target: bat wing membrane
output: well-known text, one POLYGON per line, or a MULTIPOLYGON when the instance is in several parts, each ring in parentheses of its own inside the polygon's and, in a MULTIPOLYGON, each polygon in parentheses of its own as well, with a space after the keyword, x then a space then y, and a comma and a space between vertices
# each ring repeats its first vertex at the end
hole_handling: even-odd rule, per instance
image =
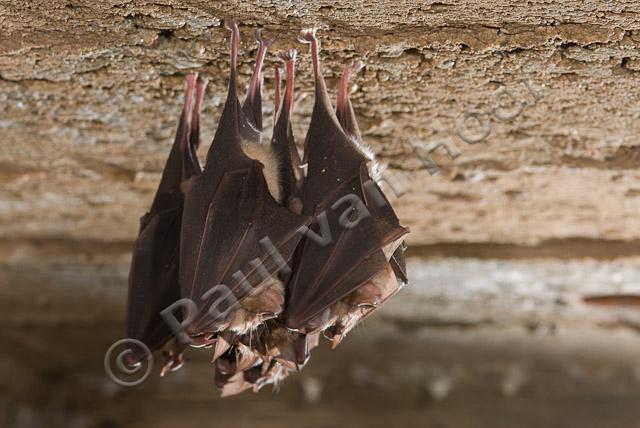
POLYGON ((326 329, 338 322, 342 313, 351 311, 362 303, 357 301, 346 310, 336 305, 386 272, 392 255, 396 252, 408 230, 401 226, 393 210, 375 182, 370 177, 367 166, 372 159, 358 145, 359 133, 348 97, 341 103, 338 117, 333 111, 320 70, 317 39, 312 31, 303 32, 301 39, 310 43, 316 82, 316 97, 311 121, 305 142, 305 157, 308 163, 308 172, 304 182, 303 197, 303 212, 315 216, 311 230, 319 236, 324 228, 327 241, 322 245, 308 234, 296 259, 295 270, 288 287, 285 317, 287 328, 313 333, 319 329, 326 329), (380 195, 367 195, 372 191, 380 195))
MULTIPOLYGON (((184 196, 182 189, 184 183, 201 171, 195 150, 199 141, 199 110, 205 85, 197 84, 196 108, 192 111, 191 107, 193 94, 196 89, 196 76, 190 74, 187 78, 187 87, 183 109, 173 145, 163 171, 161 180, 150 210, 140 219, 140 233, 134 245, 129 281, 127 312, 127 337, 140 340, 152 350, 158 349, 171 338, 171 333, 158 313, 181 297, 178 282, 178 265, 180 228, 184 196)), ((130 359, 134 361, 142 357, 139 349, 132 349, 135 354, 130 359)))

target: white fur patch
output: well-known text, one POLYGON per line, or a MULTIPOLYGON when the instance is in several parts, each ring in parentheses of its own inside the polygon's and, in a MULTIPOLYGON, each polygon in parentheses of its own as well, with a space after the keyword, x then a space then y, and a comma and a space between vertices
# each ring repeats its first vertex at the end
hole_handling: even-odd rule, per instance
POLYGON ((264 166, 263 172, 269 191, 276 201, 280 201, 281 193, 281 189, 278 170, 279 167, 277 158, 270 145, 250 143, 245 143, 243 146, 243 150, 247 156, 262 163, 264 166))

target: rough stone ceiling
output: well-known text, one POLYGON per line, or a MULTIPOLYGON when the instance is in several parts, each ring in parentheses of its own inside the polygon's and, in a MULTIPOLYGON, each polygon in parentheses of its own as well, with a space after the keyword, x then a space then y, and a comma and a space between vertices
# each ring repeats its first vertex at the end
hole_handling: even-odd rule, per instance
MULTIPOLYGON (((234 15, 242 24, 241 80, 247 80, 256 47, 250 35, 257 26, 279 39, 274 50, 292 46, 299 49, 298 90, 312 94, 308 52, 294 40, 301 27, 318 26, 323 48, 322 59, 329 87, 334 90, 341 67, 357 57, 366 61, 352 94, 367 142, 389 166, 388 174, 405 191, 397 203, 403 221, 413 229, 410 244, 489 244, 538 245, 579 242, 602 254, 601 244, 632 242, 640 238, 640 176, 636 167, 640 152, 637 143, 639 107, 638 3, 633 1, 506 2, 487 1, 459 2, 353 2, 339 7, 330 2, 267 2, 245 3, 197 1, 53 1, 0 1, 0 233, 6 246, 35 240, 74 246, 83 243, 128 245, 135 235, 138 217, 150 202, 176 125, 185 73, 196 70, 211 81, 204 111, 205 142, 211 139, 226 91, 227 33, 220 21, 234 15), (441 172, 433 177, 411 147, 411 142, 426 145, 448 140, 461 154, 453 161, 441 147, 432 155, 441 172), (460 136, 478 135, 488 129, 489 136, 477 144, 467 144, 460 136)), ((303 139, 312 96, 300 102, 295 122, 299 140, 303 139)), ((268 57, 265 110, 271 114, 273 56, 268 57)))
POLYGON ((640 130, 640 3, 633 1, 352 1, 340 6, 328 1, 247 2, 108 0, 0 0, 0 318, 3 349, 0 356, 0 426, 174 426, 189 414, 191 427, 210 426, 212 413, 219 424, 282 426, 282 415, 325 428, 340 419, 342 426, 518 426, 629 427, 638 420, 638 311, 595 310, 580 301, 586 293, 635 293, 640 272, 640 147, 636 138, 640 130), (235 401, 213 401, 208 356, 161 382, 154 377, 142 390, 116 391, 100 368, 105 348, 121 336, 131 246, 137 232, 138 218, 150 204, 177 125, 185 74, 196 71, 211 81, 204 107, 204 141, 211 141, 226 92, 228 34, 221 21, 230 15, 242 22, 241 83, 247 82, 256 48, 250 36, 257 27, 279 39, 267 60, 265 100, 266 124, 271 124, 274 51, 295 46, 299 52, 296 88, 310 95, 300 102, 294 119, 297 138, 302 142, 311 107, 312 82, 308 49, 294 40, 302 27, 318 26, 325 77, 334 95, 341 68, 357 57, 367 65, 355 78, 351 94, 365 139, 388 167, 386 176, 402 196, 394 200, 404 224, 411 226, 410 249, 412 256, 460 256, 410 259, 411 284, 336 351, 323 350, 316 362, 277 395, 264 394, 235 401), (318 402, 309 401, 304 388, 310 378, 326 390, 318 402), (442 142, 456 157, 438 147, 428 165, 414 152, 413 143, 420 154, 442 142))

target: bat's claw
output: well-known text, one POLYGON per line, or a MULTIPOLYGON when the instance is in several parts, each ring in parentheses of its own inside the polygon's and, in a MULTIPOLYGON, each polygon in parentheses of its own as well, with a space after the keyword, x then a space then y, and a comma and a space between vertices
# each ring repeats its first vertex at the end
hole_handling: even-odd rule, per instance
POLYGON ((310 28, 301 30, 299 35, 298 40, 303 43, 317 43, 317 39, 316 34, 317 29, 315 28, 310 28))
POLYGON ((290 49, 288 50, 283 50, 276 52, 276 56, 280 59, 285 62, 291 61, 295 61, 297 56, 297 51, 294 49, 290 49))
POLYGON ((311 53, 315 77, 317 85, 321 79, 320 69, 319 52, 319 44, 318 40, 316 36, 316 28, 306 29, 302 30, 298 38, 299 41, 303 43, 309 43, 311 46, 311 53))
POLYGON ((268 39, 263 37, 262 33, 262 29, 256 29, 254 33, 254 37, 258 43, 266 48, 272 45, 276 40, 276 38, 274 38, 268 39))
POLYGON ((239 29, 237 20, 235 18, 229 17, 224 20, 225 27, 234 33, 237 32, 239 33, 239 29))
POLYGON ((352 73, 356 73, 361 70, 364 66, 364 62, 360 60, 354 60, 348 67, 350 68, 352 73))
POLYGON ((191 73, 186 76, 186 80, 189 86, 191 86, 195 85, 195 83, 198 77, 198 73, 196 72, 192 73, 191 73))
POLYGON ((171 350, 163 352, 164 364, 160 371, 160 376, 163 377, 170 371, 176 371, 182 367, 185 361, 182 352, 178 352, 173 349, 169 349, 171 350))

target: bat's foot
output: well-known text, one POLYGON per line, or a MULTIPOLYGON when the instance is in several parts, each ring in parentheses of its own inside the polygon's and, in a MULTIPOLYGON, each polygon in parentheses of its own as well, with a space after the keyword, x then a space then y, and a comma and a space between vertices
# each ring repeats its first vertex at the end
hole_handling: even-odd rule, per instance
POLYGON ((317 43, 317 39, 316 34, 317 29, 315 28, 302 29, 299 35, 298 40, 303 43, 317 43))
POLYGON ((225 19, 225 24, 226 28, 230 30, 232 34, 230 43, 231 47, 231 71, 234 75, 237 68, 237 57, 239 46, 240 34, 239 30, 238 25, 235 19, 231 18, 225 19))
POLYGON ((276 38, 274 38, 268 39, 263 37, 262 33, 262 29, 259 29, 255 30, 254 35, 255 40, 259 43, 262 48, 263 45, 265 49, 272 45, 275 42, 276 38))
POLYGON ((348 99, 348 93, 349 89, 348 86, 351 76, 359 71, 364 67, 364 63, 359 60, 354 60, 350 65, 345 67, 342 74, 339 86, 336 105, 336 112, 339 117, 346 113, 346 103, 348 99))
POLYGON ((283 50, 276 52, 276 56, 280 59, 285 62, 291 61, 295 61, 297 57, 297 51, 294 49, 290 49, 288 50, 283 50))
MULTIPOLYGON (((255 30, 254 36, 259 45, 258 54, 257 52, 256 61, 247 93, 246 101, 252 104, 257 102, 257 96, 260 90, 262 69, 267 49, 276 39, 266 39, 262 37, 262 29, 255 30)), ((255 106, 255 108, 261 109, 261 106, 255 106)))
POLYGON ((319 42, 316 36, 316 29, 314 28, 302 30, 298 38, 299 41, 303 43, 309 43, 310 45, 312 60, 316 82, 316 84, 321 77, 320 69, 319 52, 319 42))
POLYGON ((162 352, 164 363, 160 371, 160 376, 163 377, 170 371, 176 371, 182 367, 185 361, 184 357, 182 352, 173 347, 169 349, 162 352))
POLYGON ((208 81, 204 80, 198 79, 196 85, 196 95, 195 102, 191 116, 191 120, 190 147, 194 154, 200 144, 200 114, 203 100, 206 89, 208 85, 208 81))
POLYGON ((284 108, 289 118, 293 110, 295 101, 294 92, 295 64, 297 52, 294 48, 286 51, 278 51, 277 56, 285 62, 286 76, 286 82, 284 98, 284 108))

